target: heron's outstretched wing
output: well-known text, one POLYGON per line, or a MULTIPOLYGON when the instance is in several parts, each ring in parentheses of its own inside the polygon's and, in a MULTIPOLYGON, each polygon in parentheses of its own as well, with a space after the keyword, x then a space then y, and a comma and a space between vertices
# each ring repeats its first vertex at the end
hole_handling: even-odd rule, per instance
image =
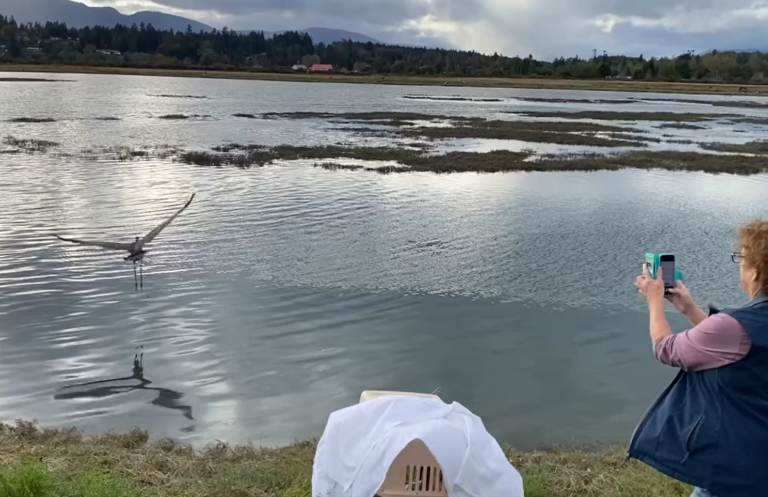
POLYGON ((157 237, 160 233, 163 230, 179 215, 190 205, 196 194, 194 192, 190 198, 183 207, 182 207, 174 214, 172 216, 156 227, 144 237, 137 242, 137 250, 143 249, 143 246, 149 243, 157 237))
POLYGON ((66 238, 62 237, 58 235, 54 235, 60 240, 82 245, 91 246, 95 246, 115 250, 121 250, 130 251, 132 244, 128 243, 121 243, 98 241, 82 240, 66 238))

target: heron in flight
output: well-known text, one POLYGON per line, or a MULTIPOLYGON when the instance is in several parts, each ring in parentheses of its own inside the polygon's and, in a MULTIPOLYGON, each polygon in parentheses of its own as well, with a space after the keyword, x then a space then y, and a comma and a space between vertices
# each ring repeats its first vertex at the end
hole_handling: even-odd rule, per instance
POLYGON ((193 193, 189 200, 176 212, 142 238, 136 237, 133 242, 125 243, 71 239, 55 235, 58 239, 76 244, 88 246, 95 246, 113 250, 123 251, 127 251, 128 255, 123 260, 132 262, 134 267, 134 272, 135 286, 138 291, 140 281, 143 290, 143 271, 142 269, 144 256, 149 252, 143 248, 151 242, 183 212, 191 203, 197 193, 193 193), (138 262, 139 268, 139 273, 140 277, 137 277, 136 266, 138 262))

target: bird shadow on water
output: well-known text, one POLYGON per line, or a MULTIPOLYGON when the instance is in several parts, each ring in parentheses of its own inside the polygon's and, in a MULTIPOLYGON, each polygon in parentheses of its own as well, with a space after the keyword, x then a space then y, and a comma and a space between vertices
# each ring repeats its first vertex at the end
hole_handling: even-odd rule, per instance
MULTIPOLYGON (((150 386, 153 382, 146 378, 143 363, 143 352, 135 354, 133 361, 133 370, 131 376, 112 378, 70 385, 60 388, 58 393, 54 395, 54 399, 59 400, 90 399, 100 399, 136 391, 152 391, 158 394, 151 402, 152 405, 179 411, 189 420, 194 420, 191 406, 183 404, 180 401, 184 394, 170 389, 150 386), (138 381, 138 383, 126 385, 109 384, 134 380, 138 381)), ((187 428, 182 431, 190 431, 194 428, 187 428)))

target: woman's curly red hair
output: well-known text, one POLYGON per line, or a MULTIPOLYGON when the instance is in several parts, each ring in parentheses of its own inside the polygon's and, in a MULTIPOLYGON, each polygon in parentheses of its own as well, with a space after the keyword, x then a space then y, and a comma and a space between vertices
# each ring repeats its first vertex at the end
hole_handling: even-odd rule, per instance
POLYGON ((762 292, 768 293, 768 220, 755 220, 738 229, 738 236, 745 262, 748 267, 756 270, 759 275, 759 279, 758 284, 762 292))

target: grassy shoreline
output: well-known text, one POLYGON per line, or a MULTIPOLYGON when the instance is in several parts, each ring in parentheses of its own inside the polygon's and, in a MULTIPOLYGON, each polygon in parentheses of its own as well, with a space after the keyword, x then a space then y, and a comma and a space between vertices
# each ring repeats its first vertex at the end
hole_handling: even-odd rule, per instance
MULTIPOLYGON (((637 81, 545 79, 523 78, 456 77, 438 76, 316 74, 245 71, 223 71, 192 69, 167 69, 49 64, 0 64, 0 72, 86 74, 106 74, 175 77, 304 82, 374 84, 417 86, 479 87, 498 88, 592 90, 601 91, 649 92, 662 93, 738 95, 740 88, 745 85, 731 84, 637 81)), ((753 92, 768 94, 768 85, 747 87, 753 92)))
MULTIPOLYGON (((151 441, 147 431, 135 430, 128 433, 87 436, 74 429, 45 429, 31 423, 19 421, 13 425, 0 423, 0 495, 7 497, 162 497, 183 495, 189 497, 311 497, 311 479, 315 442, 309 441, 275 449, 259 448, 251 445, 231 446, 220 442, 198 451, 167 439, 151 441)), ((620 448, 610 448, 594 452, 569 449, 547 451, 521 452, 506 447, 507 458, 523 475, 527 497, 687 497, 691 490, 688 486, 670 479, 636 461, 624 462, 624 451, 620 448)))

